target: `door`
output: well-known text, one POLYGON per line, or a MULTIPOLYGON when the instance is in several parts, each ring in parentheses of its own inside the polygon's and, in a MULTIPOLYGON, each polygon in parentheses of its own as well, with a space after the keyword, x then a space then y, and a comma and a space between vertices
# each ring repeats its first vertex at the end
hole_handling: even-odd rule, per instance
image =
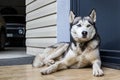
POLYGON ((101 58, 104 66, 110 67, 118 69, 120 69, 120 19, 119 21, 120 17, 120 0, 108 0, 110 1, 106 0, 71 0, 70 6, 71 4, 71 10, 78 16, 84 16, 88 15, 90 11, 94 8, 96 9, 97 15, 97 19, 96 26, 98 30, 99 35, 100 33, 101 41, 101 47, 100 45, 101 53, 101 58))

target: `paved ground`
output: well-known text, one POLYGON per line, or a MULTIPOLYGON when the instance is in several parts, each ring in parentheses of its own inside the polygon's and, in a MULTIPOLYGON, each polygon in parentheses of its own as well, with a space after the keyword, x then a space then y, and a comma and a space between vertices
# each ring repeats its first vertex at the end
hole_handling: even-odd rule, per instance
POLYGON ((11 47, 13 48, 7 48, 3 51, 0 51, 0 59, 11 58, 15 58, 22 57, 31 56, 26 54, 26 49, 24 48, 17 47, 19 48, 15 47, 11 47))

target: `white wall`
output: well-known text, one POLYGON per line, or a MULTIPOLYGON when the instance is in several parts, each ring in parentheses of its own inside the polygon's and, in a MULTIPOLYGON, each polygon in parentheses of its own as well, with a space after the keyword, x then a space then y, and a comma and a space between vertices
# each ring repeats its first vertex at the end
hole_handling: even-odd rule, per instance
POLYGON ((57 43, 57 37, 56 39, 57 33, 56 34, 57 29, 56 31, 57 17, 57 5, 56 0, 26 0, 26 40, 27 54, 31 54, 33 55, 38 54, 43 52, 44 48, 53 44, 57 43))
POLYGON ((69 42, 70 40, 70 32, 69 27, 70 29, 69 18, 70 2, 70 0, 57 0, 57 3, 56 0, 26 0, 26 23, 27 21, 26 28, 26 42, 27 50, 27 54, 31 54, 36 55, 34 54, 42 53, 45 47, 52 45, 55 43, 60 42, 69 42))

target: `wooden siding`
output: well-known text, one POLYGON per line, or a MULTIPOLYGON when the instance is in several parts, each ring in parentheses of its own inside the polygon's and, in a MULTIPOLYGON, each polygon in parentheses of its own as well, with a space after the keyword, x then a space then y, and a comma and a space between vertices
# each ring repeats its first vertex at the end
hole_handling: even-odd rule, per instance
POLYGON ((26 34, 26 38, 32 38, 39 37, 39 38, 43 37, 41 38, 46 37, 56 37, 56 26, 52 26, 47 28, 45 27, 46 28, 41 28, 29 30, 27 30, 26 34))
POLYGON ((27 54, 30 54, 35 55, 39 53, 42 53, 45 47, 49 46, 56 43, 57 42, 56 35, 56 25, 57 15, 56 0, 26 0, 26 40, 27 54))
POLYGON ((49 5, 34 11, 34 13, 29 13, 27 14, 26 19, 27 21, 38 18, 43 17, 47 15, 53 14, 56 13, 56 8, 55 10, 56 6, 56 3, 51 4, 49 5))
POLYGON ((38 54, 42 54, 44 50, 43 48, 31 47, 27 47, 26 50, 27 50, 27 54, 35 55, 38 54))
POLYGON ((44 27, 54 25, 56 25, 56 15, 55 14, 53 15, 48 16, 41 18, 37 19, 27 22, 26 25, 27 26, 26 29, 30 29, 44 27))
POLYGON ((33 2, 37 0, 26 0, 26 5, 28 5, 33 2))
POLYGON ((56 40, 56 38, 30 38, 32 39, 27 39, 26 42, 26 46, 35 47, 42 47, 51 46, 49 45, 55 44, 56 40))
POLYGON ((56 2, 56 0, 36 0, 38 1, 33 0, 25 0, 27 1, 26 4, 27 4, 31 2, 33 2, 32 4, 31 4, 25 7, 28 9, 26 9, 26 13, 29 13, 37 9, 45 6, 54 2, 56 2), (34 3, 33 1, 35 1, 34 3), (28 1, 29 1, 29 2, 28 2, 28 1))

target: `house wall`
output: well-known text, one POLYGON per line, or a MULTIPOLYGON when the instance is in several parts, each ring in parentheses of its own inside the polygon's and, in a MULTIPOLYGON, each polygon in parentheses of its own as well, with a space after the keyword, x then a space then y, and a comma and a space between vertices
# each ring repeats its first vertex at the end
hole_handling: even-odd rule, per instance
POLYGON ((57 37, 56 31, 57 13, 56 15, 57 9, 57 7, 56 0, 26 0, 26 40, 27 54, 31 54, 34 55, 40 53, 42 53, 45 47, 49 46, 57 42, 56 35, 57 37))

